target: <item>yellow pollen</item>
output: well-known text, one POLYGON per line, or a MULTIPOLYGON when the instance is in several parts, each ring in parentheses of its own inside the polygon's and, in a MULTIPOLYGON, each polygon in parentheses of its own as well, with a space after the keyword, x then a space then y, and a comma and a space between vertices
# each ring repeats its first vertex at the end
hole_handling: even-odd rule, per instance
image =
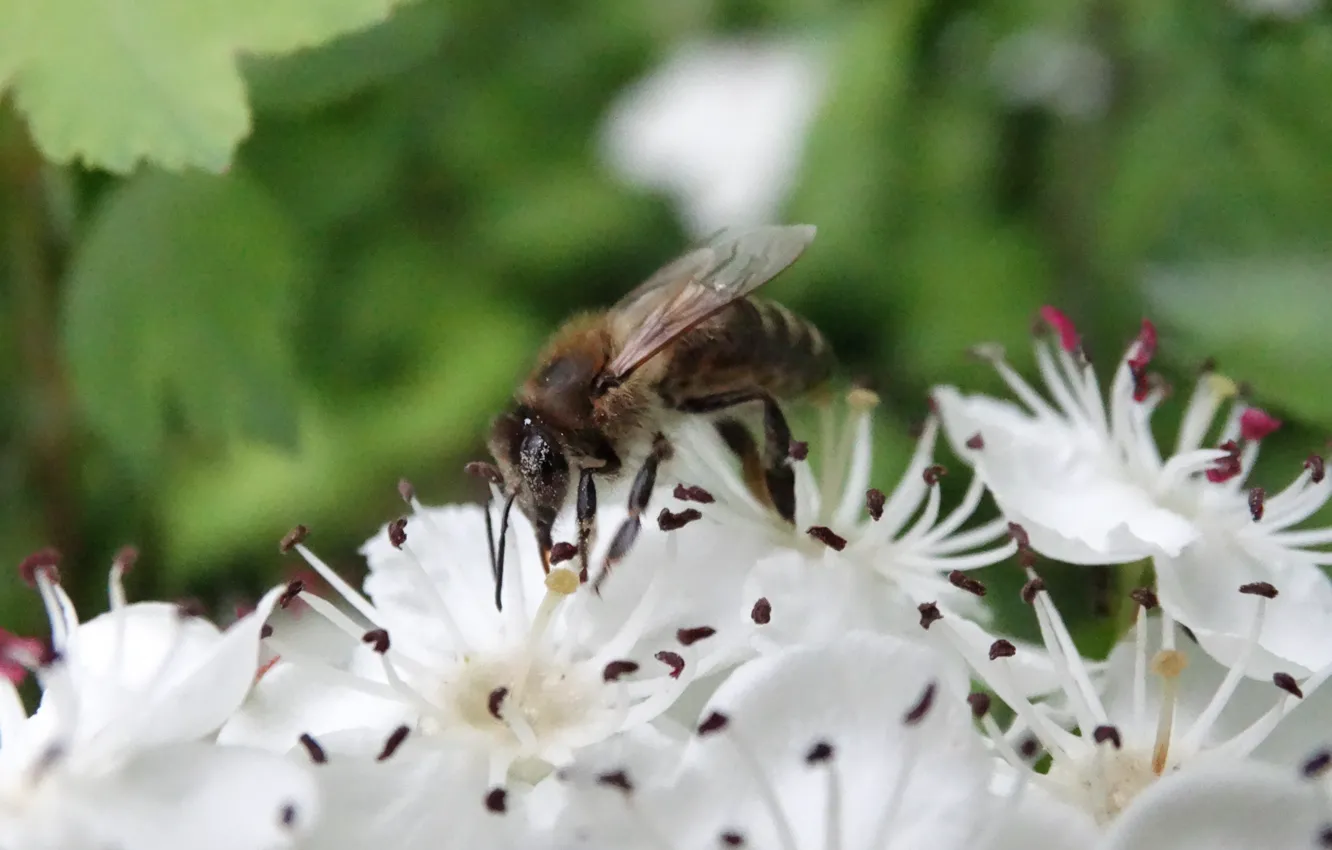
POLYGON ((575 572, 566 568, 555 568, 545 577, 545 585, 549 591, 566 596, 574 593, 578 588, 580 584, 578 576, 575 572))
POLYGON ((1185 670, 1188 664, 1188 659, 1183 653, 1176 650, 1161 650, 1154 655, 1150 664, 1152 672, 1166 679, 1175 679, 1185 670))
POLYGON ((847 395, 847 402, 853 409, 862 410, 868 410, 872 409, 878 405, 880 400, 878 395, 870 390, 862 388, 857 388, 850 391, 847 395))
POLYGON ((1223 399, 1232 397, 1238 394, 1238 386, 1231 378, 1215 373, 1209 373, 1204 379, 1208 391, 1219 398, 1223 399))

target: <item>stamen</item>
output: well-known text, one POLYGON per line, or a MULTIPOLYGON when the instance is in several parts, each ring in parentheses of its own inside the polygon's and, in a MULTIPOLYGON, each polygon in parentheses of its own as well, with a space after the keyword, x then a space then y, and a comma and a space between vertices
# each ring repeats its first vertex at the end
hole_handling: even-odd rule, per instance
POLYGON ((671 651, 663 650, 655 653, 654 658, 671 668, 670 677, 678 680, 686 665, 684 658, 677 653, 671 651))
POLYGON ((827 790, 825 796, 824 819, 825 833, 824 850, 841 850, 841 813, 842 807, 841 798, 840 777, 833 762, 834 749, 828 742, 820 741, 813 746, 807 754, 805 760, 807 765, 823 767, 827 783, 827 790))
POLYGON ((1255 487, 1250 490, 1247 501, 1250 513, 1253 521, 1258 522, 1262 519, 1264 511, 1264 502, 1266 495, 1265 489, 1261 487, 1255 487))
POLYGON ((835 551, 839 552, 845 549, 848 541, 844 538, 838 535, 826 526, 814 526, 807 529, 807 534, 835 551))
POLYGON ((366 632, 362 637, 361 642, 371 646, 376 653, 383 654, 389 651, 390 647, 390 636, 386 629, 374 629, 366 632))
POLYGON ((60 579, 59 574, 60 553, 54 548, 46 547, 24 558, 20 563, 18 569, 21 579, 31 587, 37 587, 39 578, 44 572, 52 582, 58 583, 60 579))
POLYGON ((965 442, 965 446, 970 449, 975 450, 980 450, 984 448, 984 441, 982 433, 978 432, 969 437, 965 442))
POLYGON ((1275 418, 1261 409, 1251 407, 1244 410, 1240 417, 1240 429, 1242 438, 1248 442, 1260 441, 1282 426, 1282 421, 1275 418))
POLYGON ((108 593, 110 606, 113 610, 123 608, 127 603, 127 598, 124 587, 123 580, 124 576, 128 574, 138 560, 139 553, 136 547, 126 545, 119 550, 114 557, 108 580, 108 593))
MULTIPOLYGON (((734 729, 726 737, 746 772, 772 822, 783 850, 798 850, 795 834, 774 787, 765 774, 759 761, 734 729)), ((705 727, 712 727, 710 731, 716 732, 729 727, 729 723, 723 715, 713 711, 699 729, 701 736, 705 727), (716 718, 721 718, 719 725, 716 718)))
POLYGON ((328 761, 326 753, 314 737, 307 733, 302 733, 298 739, 299 743, 305 748, 311 761, 316 764, 323 764, 328 761))
POLYGON ((394 730, 385 742, 384 746, 376 760, 382 762, 392 757, 401 746, 408 736, 410 732, 410 727, 406 725, 401 725, 394 730))
POLYGON ((707 626, 687 628, 678 629, 676 633, 676 638, 679 643, 686 647, 715 635, 717 629, 707 626))
POLYGON ((549 558, 551 567, 565 562, 571 560, 578 555, 578 548, 574 544, 562 541, 554 544, 552 547, 549 558))
POLYGON ((286 609, 299 595, 304 590, 304 582, 300 579, 295 579, 288 583, 285 591, 278 597, 277 606, 282 609, 286 609))
POLYGON ((1117 750, 1122 749, 1122 739, 1119 731, 1115 726, 1109 725, 1103 725, 1096 727, 1093 733, 1094 743, 1101 744, 1108 742, 1117 750))
POLYGON ((751 620, 758 625, 766 625, 771 621, 772 608, 771 604, 766 597, 760 597, 754 604, 751 610, 751 620))
POLYGON ((681 501, 692 502, 703 504, 710 504, 715 502, 715 497, 708 491, 702 487, 677 484, 673 492, 674 498, 681 501))
POLYGON ((971 578, 964 573, 958 570, 953 570, 948 576, 948 580, 951 585, 979 597, 984 597, 987 591, 986 587, 978 580, 971 578))
POLYGON ((1038 594, 1047 589, 1044 581, 1040 576, 1034 575, 1026 581, 1020 591, 1020 597, 1027 605, 1033 605, 1036 601, 1038 594))
POLYGON ((634 786, 625 770, 622 769, 601 774, 596 777, 596 781, 599 785, 617 790, 626 795, 626 796, 632 793, 634 786))
POLYGON ((1040 307, 1040 317, 1059 337, 1060 344, 1065 352, 1074 353, 1080 349, 1080 338, 1072 321, 1059 309, 1049 305, 1040 307))
POLYGON ((660 530, 667 532, 678 530, 693 522, 702 518, 702 513, 693 507, 673 514, 668 508, 662 507, 657 519, 660 530))
POLYGON ((720 839, 723 845, 730 847, 738 847, 743 846, 745 842, 743 837, 740 833, 733 831, 727 831, 720 834, 720 839))
POLYGON ((1300 699, 1304 699, 1304 694, 1295 678, 1291 674, 1283 672, 1275 672, 1272 679, 1274 685, 1280 689, 1300 699))
POLYGON ((866 493, 866 507, 869 515, 873 521, 877 522, 882 518, 886 501, 886 497, 882 491, 876 488, 871 488, 866 493))
POLYGON ((697 732, 700 737, 706 736, 720 731, 726 728, 729 723, 729 718, 720 712, 713 711, 700 723, 697 732))
POLYGON ((998 639, 992 643, 988 651, 989 659, 992 661, 1002 658, 1008 658, 1016 655, 1016 648, 1011 642, 1005 639, 998 639))
POLYGON ((1152 671, 1162 678, 1162 695, 1155 742, 1153 748, 1152 770, 1158 776, 1164 772, 1168 756, 1178 687, 1178 677, 1187 666, 1187 657, 1180 652, 1173 650, 1159 650, 1151 662, 1152 671))
POLYGON ((603 670, 603 681, 608 683, 617 681, 623 676, 631 674, 635 672, 639 669, 639 665, 635 662, 628 660, 616 660, 607 664, 603 670))
POLYGON ((1315 484, 1321 483, 1325 477, 1325 462, 1323 457, 1317 454, 1311 454, 1305 462, 1305 468, 1311 471, 1310 481, 1315 484))
POLYGON ((388 524, 387 530, 388 538, 391 545, 396 549, 401 550, 407 539, 407 535, 405 530, 407 523, 407 518, 403 517, 399 517, 388 524))
POLYGON ((923 629, 928 630, 933 623, 944 618, 939 610, 936 603, 930 602, 919 604, 917 608, 920 614, 920 624, 923 629))
POLYGON ((794 439, 790 441, 788 448, 788 455, 790 459, 797 462, 801 462, 807 460, 809 448, 808 442, 798 441, 794 439))
POLYGON ((487 705, 488 712, 493 718, 502 722, 504 719, 501 712, 503 703, 509 693, 509 689, 503 685, 494 689, 488 694, 487 705))
POLYGON ((903 723, 908 726, 918 725, 927 715, 933 706, 937 692, 937 682, 931 681, 924 690, 916 703, 904 716, 903 723))
POLYGON ((487 810, 494 814, 504 814, 507 810, 507 790, 501 787, 497 787, 490 790, 486 795, 484 799, 484 803, 487 810))
POLYGON ((967 700, 972 712, 974 718, 979 720, 985 717, 988 713, 991 706, 992 700, 988 693, 980 692, 974 692, 968 695, 967 700))
POLYGON ((1309 779, 1320 779, 1332 765, 1332 752, 1325 750, 1320 750, 1306 760, 1302 766, 1302 774, 1309 779))

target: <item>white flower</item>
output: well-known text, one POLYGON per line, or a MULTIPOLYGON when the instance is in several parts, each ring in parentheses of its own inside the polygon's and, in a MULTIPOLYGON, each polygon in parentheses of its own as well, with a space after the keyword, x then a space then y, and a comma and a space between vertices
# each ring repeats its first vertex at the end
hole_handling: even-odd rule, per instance
MULTIPOLYGON (((1016 711, 1017 719, 1006 735, 987 712, 988 698, 979 693, 971 699, 997 754, 1008 762, 1019 785, 1030 783, 1036 796, 1080 812, 1087 823, 1104 827, 1152 792, 1162 776, 1229 768, 1246 763, 1299 703, 1321 686, 1331 669, 1301 681, 1287 673, 1275 673, 1263 696, 1259 684, 1246 677, 1248 660, 1254 656, 1272 594, 1270 587, 1252 587, 1239 592, 1251 611, 1248 638, 1237 665, 1216 676, 1216 665, 1200 653, 1191 653, 1177 642, 1177 628, 1167 612, 1157 620, 1140 613, 1130 643, 1118 649, 1097 683, 1077 651, 1040 578, 1031 570, 1022 597, 1033 606, 1048 653, 1062 678, 1062 699, 1056 705, 1032 703, 1014 686, 1010 666, 1016 648, 1000 640, 985 653, 976 653, 965 640, 956 641, 979 677, 1016 711), (1030 768, 1032 749, 1038 745, 1052 756, 1048 772, 1038 774, 1030 768), (1149 631, 1159 624, 1161 639, 1153 645, 1149 631), (1190 674, 1190 660, 1198 660, 1201 670, 1190 674)), ((1306 753, 1320 743, 1319 717, 1305 716, 1306 753)), ((944 618, 931 626, 950 637, 973 626, 944 618)), ((1140 588, 1133 596, 1146 611, 1156 607, 1152 592, 1140 588)))
POLYGON ((207 743, 209 738, 242 702, 256 675, 261 628, 282 589, 268 593, 255 610, 225 632, 167 602, 126 603, 120 577, 133 560, 127 551, 118 557, 110 575, 111 611, 82 624, 57 579, 55 557, 47 551, 25 561, 24 572, 40 590, 52 625, 51 657, 33 655, 31 642, 6 640, 0 655, 34 669, 43 690, 40 708, 28 718, 8 677, 0 682, 0 846, 24 850, 176 850, 183 847, 237 850, 288 847, 307 832, 319 815, 314 782, 302 766, 268 754, 207 743))
POLYGON ((1270 498, 1260 489, 1244 491, 1243 484, 1257 458, 1260 440, 1281 424, 1261 410, 1237 403, 1221 425, 1216 448, 1201 448, 1224 401, 1235 394, 1234 384, 1210 372, 1203 374, 1187 406, 1173 454, 1163 459, 1150 429, 1151 415, 1168 394, 1146 371, 1156 347, 1156 331, 1148 321, 1117 367, 1106 405, 1094 372, 1083 359, 1078 334, 1066 316, 1047 306, 1041 314, 1058 338, 1057 348, 1044 338, 1036 341, 1037 362, 1052 403, 1041 396, 997 355, 990 359, 1022 405, 983 396, 963 396, 953 387, 938 387, 934 394, 954 449, 974 466, 1007 516, 1028 531, 1032 548, 1052 558, 1078 564, 1116 564, 1154 557, 1161 606, 1194 631, 1205 650, 1232 664, 1244 639, 1249 610, 1233 593, 1241 585, 1266 581, 1281 590, 1250 666, 1253 675, 1267 676, 1279 669, 1308 674, 1332 661, 1332 585, 1319 567, 1332 562, 1332 553, 1309 548, 1332 542, 1332 529, 1292 530, 1325 503, 1332 491, 1321 457, 1312 456, 1292 485, 1270 498))
MULTIPOLYGON (((502 611, 496 609, 484 510, 476 505, 425 509, 412 495, 412 514, 387 526, 362 548, 371 570, 362 597, 302 543, 303 529, 287 540, 338 593, 363 623, 327 601, 303 592, 300 599, 364 644, 342 664, 286 646, 278 630, 268 640, 281 659, 264 677, 248 707, 228 730, 230 740, 258 740, 286 750, 299 740, 317 763, 329 799, 328 816, 318 835, 320 846, 362 846, 375 842, 439 841, 441 831, 457 842, 521 840, 520 818, 499 817, 522 805, 522 794, 581 749, 621 734, 648 734, 690 682, 724 662, 734 637, 709 620, 710 603, 702 593, 724 585, 716 576, 753 561, 743 540, 727 539, 699 523, 671 532, 646 529, 597 594, 566 561, 544 575, 531 527, 515 513, 505 547, 502 611), (674 589, 701 583, 697 604, 684 604, 674 589)), ((606 511, 598 523, 613 528, 624 512, 606 511)), ((658 736, 663 747, 676 741, 658 736)))
POLYGON ((557 831, 557 847, 648 848, 750 847, 789 850, 907 850, 911 848, 971 848, 984 833, 989 769, 960 694, 947 688, 941 658, 926 647, 888 636, 852 632, 838 641, 784 651, 741 665, 715 693, 679 767, 660 775, 643 775, 603 759, 594 765, 579 765, 563 773, 572 798, 557 831))
POLYGON ((611 167, 630 183, 666 191, 675 196, 689 230, 699 239, 724 228, 773 222, 798 168, 804 137, 822 93, 824 72, 819 55, 808 46, 794 42, 742 41, 688 44, 680 49, 660 68, 625 92, 609 111, 604 129, 603 148, 611 167))
POLYGON ((748 598, 764 598, 770 607, 768 622, 758 636, 770 646, 828 639, 856 628, 898 634, 918 634, 918 605, 927 601, 981 620, 988 614, 964 572, 997 563, 1017 551, 1003 518, 965 529, 985 493, 979 477, 973 478, 960 504, 942 514, 939 480, 946 471, 932 459, 940 424, 931 416, 895 489, 889 494, 870 488, 872 453, 872 411, 878 399, 866 390, 853 390, 848 397, 849 417, 839 434, 828 410, 821 445, 823 460, 816 473, 808 459, 795 462, 796 522, 790 525, 750 491, 737 468, 733 456, 709 422, 686 422, 677 438, 681 449, 667 472, 682 482, 673 495, 684 499, 725 532, 764 540, 771 550, 753 570, 748 598))
POLYGON ((1081 120, 1093 120, 1104 114, 1112 92, 1112 67, 1106 56, 1095 46, 1079 42, 1060 33, 1039 29, 1026 29, 1005 37, 996 46, 990 62, 990 75, 1003 96, 1016 107, 1043 107, 1062 117, 1081 120))

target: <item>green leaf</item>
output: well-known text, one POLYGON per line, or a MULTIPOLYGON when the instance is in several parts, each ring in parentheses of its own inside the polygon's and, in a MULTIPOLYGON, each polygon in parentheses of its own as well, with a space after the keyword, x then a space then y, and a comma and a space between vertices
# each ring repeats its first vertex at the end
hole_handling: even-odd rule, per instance
POLYGON ((125 173, 143 158, 170 168, 194 166, 220 171, 226 167, 236 144, 249 131, 250 117, 237 61, 239 53, 282 53, 314 45, 385 19, 397 0, 140 0, 130 3, 95 0, 0 0, 0 87, 11 76, 16 102, 29 119, 34 140, 49 159, 62 162, 82 157, 88 164, 125 173))
POLYGON ((125 457, 143 463, 157 456, 165 437, 165 413, 169 402, 191 432, 217 438, 240 432, 282 445, 294 442, 293 378, 287 338, 297 260, 293 237, 287 222, 266 195, 242 178, 146 173, 121 187, 97 213, 70 269, 65 310, 65 347, 77 395, 91 426, 125 457))

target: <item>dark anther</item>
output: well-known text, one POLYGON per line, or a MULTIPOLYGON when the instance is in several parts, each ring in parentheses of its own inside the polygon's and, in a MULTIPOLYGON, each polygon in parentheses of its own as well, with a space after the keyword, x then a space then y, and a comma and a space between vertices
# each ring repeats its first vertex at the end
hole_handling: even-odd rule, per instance
POLYGON ((402 478, 397 485, 397 490, 400 497, 405 503, 409 503, 414 500, 416 495, 414 487, 409 480, 402 478))
POLYGON ((289 583, 284 591, 277 600, 278 607, 285 609, 291 604, 304 589, 304 582, 298 578, 289 583))
POLYGON ((979 597, 984 597, 987 591, 986 588, 980 581, 970 577, 958 570, 952 570, 948 576, 949 581, 953 586, 979 597))
POLYGON ((947 473, 947 469, 943 465, 935 464, 928 467, 923 471, 922 476, 925 483, 930 486, 936 485, 943 476, 947 473))
POLYGON ((726 831, 721 834, 720 839, 723 845, 730 847, 738 847, 744 845, 744 838, 740 833, 732 831, 726 831))
POLYGON ((603 670, 603 681, 608 682, 618 681, 622 677, 636 672, 639 668, 639 664, 633 661, 632 660, 614 660, 606 664, 603 670))
POLYGON ((1205 474, 1208 481, 1214 483, 1222 483, 1229 480, 1239 474, 1242 469, 1239 445, 1232 439, 1219 445, 1220 450, 1227 452, 1226 456, 1218 459, 1213 467, 1207 470, 1205 474))
POLYGON ((295 825, 297 817, 297 811, 295 806, 288 802, 281 807, 279 815, 281 824, 285 827, 291 828, 295 825))
POLYGON ((847 543, 846 539, 838 535, 829 528, 825 526, 814 526, 807 529, 807 534, 811 537, 823 543, 834 550, 840 552, 846 547, 847 543))
POLYGON ((281 553, 286 553, 299 544, 303 543, 309 534, 309 529, 303 525, 297 525, 282 538, 279 545, 279 549, 281 553))
POLYGON ((1320 750, 1306 760, 1302 766, 1302 772, 1305 777, 1311 779, 1320 778, 1332 765, 1332 751, 1320 750))
POLYGON ((1332 848, 1332 824, 1328 824, 1320 829, 1317 840, 1320 848, 1332 848))
POLYGON ((184 619, 193 618, 200 618, 206 616, 207 610, 202 601, 193 597, 188 597, 176 601, 176 609, 178 616, 184 619))
POLYGON ((1110 742, 1116 750, 1122 749, 1122 740, 1120 732, 1115 726, 1109 725, 1102 725, 1095 728, 1093 735, 1093 739, 1095 743, 1100 744, 1110 742))
POLYGON ((1130 599, 1138 604, 1145 610, 1152 610, 1159 606, 1159 601, 1155 593, 1149 587, 1141 587, 1133 589, 1129 593, 1130 599))
POLYGON ((674 498, 681 501, 694 502, 702 504, 710 504, 716 501, 713 495, 702 487, 677 484, 673 492, 674 498))
POLYGON ((709 714, 700 724, 697 730, 699 735, 703 736, 720 731, 726 727, 729 722, 729 718, 725 715, 719 712, 714 711, 709 714))
POLYGON ((663 507, 658 516, 657 520, 660 530, 667 532, 677 530, 693 522, 702 518, 701 512, 693 507, 674 513, 663 507))
POLYGON ((1256 522, 1260 521, 1263 517, 1265 504, 1265 490, 1261 487, 1255 487, 1250 490, 1248 494, 1248 505, 1252 520, 1256 522))
POLYGON ((265 639, 272 636, 273 632, 272 626, 266 623, 261 626, 260 635, 261 639, 265 639))
POLYGON ((678 679, 685 667, 685 662, 682 656, 677 653, 666 650, 658 651, 654 656, 655 659, 671 668, 670 678, 678 679))
POLYGON ((480 461, 468 462, 464 467, 465 472, 486 482, 498 486, 503 486, 503 478, 498 468, 489 462, 480 461))
POLYGON ((394 730, 386 740, 384 745, 381 751, 377 757, 377 761, 382 762, 392 757, 395 752, 399 749, 410 733, 410 728, 406 725, 401 725, 394 730))
POLYGON ((1029 605, 1033 604, 1039 594, 1047 589, 1044 581, 1041 577, 1033 575, 1023 586, 1020 592, 1020 596, 1023 601, 1029 605))
POLYGON ((1299 684, 1291 674, 1283 672, 1278 672, 1273 675, 1272 680, 1275 685, 1282 690, 1302 700, 1304 696, 1299 684))
POLYGON ((968 695, 967 700, 972 712, 974 718, 979 719, 983 718, 990 710, 992 700, 990 696, 983 692, 975 692, 968 695))
POLYGON ((135 565, 140 555, 139 549, 132 545, 125 545, 118 550, 113 559, 113 565, 123 574, 128 573, 135 565))
POLYGON ((990 660, 1012 657, 1016 654, 1016 648, 1012 643, 1004 639, 998 639, 990 646, 988 654, 990 660))
POLYGON ((713 636, 716 632, 715 628, 707 626, 702 626, 698 627, 677 629, 676 636, 677 641, 684 646, 690 646, 695 643, 713 636))
POLYGON ((1028 534, 1024 528, 1019 524, 1009 522, 1008 527, 1009 537, 1015 542, 1019 549, 1026 549, 1030 548, 1030 539, 1028 534))
POLYGON ((1034 760, 1040 750, 1040 745, 1038 740, 1034 737, 1028 736, 1022 740, 1018 747, 1018 751, 1022 758, 1029 761, 1034 760))
POLYGON ((1271 584, 1267 582, 1255 582, 1242 585, 1239 590, 1239 593, 1260 596, 1269 599, 1275 598, 1278 594, 1277 589, 1271 584))
POLYGON ((623 769, 601 774, 596 778, 597 784, 619 790, 627 795, 633 791, 633 785, 626 772, 623 769))
POLYGON ((490 715, 497 720, 503 720, 501 712, 503 703, 509 693, 509 689, 503 685, 492 690, 489 694, 487 700, 487 708, 490 715))
POLYGON ((831 744, 825 741, 819 741, 812 746, 805 756, 805 762, 809 765, 813 765, 829 761, 834 756, 834 749, 831 744))
POLYGON ((928 630, 933 623, 943 618, 938 608, 936 603, 932 602, 918 604, 918 610, 920 614, 920 624, 923 629, 928 630))
POLYGON ((762 597, 755 602, 751 610, 751 620, 758 625, 766 625, 771 621, 772 605, 766 597, 762 597))
POLYGON ((880 490, 876 488, 870 488, 866 494, 866 505, 869 515, 873 521, 879 521, 883 514, 886 502, 885 494, 880 490))
POLYGON ((387 630, 381 629, 373 629, 365 633, 362 637, 362 642, 371 646, 376 653, 383 654, 389 650, 390 646, 390 638, 387 630))
POLYGON ((488 811, 497 814, 504 814, 507 810, 507 791, 503 788, 498 787, 489 791, 485 797, 485 806, 488 811))
POLYGON ((788 452, 789 457, 795 461, 803 461, 807 459, 808 455, 809 447, 807 442, 791 440, 789 445, 788 452))
POLYGON ((58 568, 61 558, 60 553, 54 548, 46 547, 26 557, 20 562, 18 570, 22 580, 30 586, 35 587, 39 573, 44 572, 53 582, 59 582, 59 573, 58 568))
POLYGON ((578 554, 578 550, 577 546, 571 543, 562 541, 554 544, 551 549, 549 557, 550 564, 554 566, 572 559, 578 554))
POLYGON ((973 450, 980 450, 984 448, 984 440, 981 433, 977 432, 967 439, 965 442, 966 447, 973 450))
POLYGON ((937 682, 931 681, 924 690, 915 705, 909 709, 903 718, 903 722, 909 726, 916 725, 924 719, 934 704, 937 693, 937 682))
POLYGON ((324 750, 314 738, 309 733, 302 733, 298 739, 300 744, 304 747, 308 754, 311 761, 316 764, 323 764, 327 762, 327 756, 324 750))
POLYGON ((1305 468, 1310 470, 1310 481, 1313 483, 1320 483, 1324 480, 1326 471, 1324 458, 1317 454, 1311 454, 1306 460, 1304 464, 1305 468))
POLYGON ((407 539, 405 528, 407 524, 407 519, 403 516, 391 522, 388 527, 388 540, 395 549, 401 549, 407 539))

